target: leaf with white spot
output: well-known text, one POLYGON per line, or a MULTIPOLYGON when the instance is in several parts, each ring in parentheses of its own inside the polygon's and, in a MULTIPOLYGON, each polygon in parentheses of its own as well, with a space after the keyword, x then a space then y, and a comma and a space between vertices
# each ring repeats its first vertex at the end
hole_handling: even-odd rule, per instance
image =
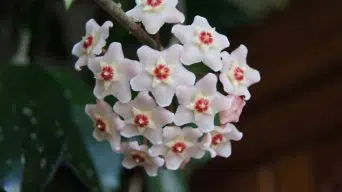
POLYGON ((0 173, 5 176, 12 172, 13 168, 16 167, 13 162, 25 162, 22 185, 22 191, 40 191, 48 181, 56 167, 65 143, 67 134, 62 134, 58 133, 62 129, 64 133, 73 125, 70 117, 69 102, 64 98, 62 86, 52 77, 42 69, 36 66, 21 67, 13 66, 9 66, 1 73, 0 82, 2 89, 0 104, 5 110, 0 110, 7 114, 0 114, 0 125, 2 129, 3 140, 0 144, 0 173))
POLYGON ((121 156, 113 152, 109 144, 107 143, 98 143, 92 136, 93 129, 91 120, 87 116, 84 111, 84 106, 76 105, 73 107, 74 121, 78 128, 78 129, 71 130, 68 142, 67 149, 65 153, 65 157, 70 165, 74 168, 74 170, 88 187, 93 191, 96 189, 99 191, 112 191, 118 188, 120 183, 120 175, 123 169, 121 165, 121 156))

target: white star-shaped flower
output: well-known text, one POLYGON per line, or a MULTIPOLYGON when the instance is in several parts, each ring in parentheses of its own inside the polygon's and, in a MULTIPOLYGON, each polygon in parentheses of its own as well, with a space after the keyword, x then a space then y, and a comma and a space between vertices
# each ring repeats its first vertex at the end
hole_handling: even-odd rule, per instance
POLYGON ((214 71, 219 71, 222 67, 222 63, 220 53, 221 51, 229 46, 229 42, 227 37, 216 32, 214 28, 211 27, 206 19, 197 15, 191 25, 176 25, 172 28, 172 32, 179 40, 184 46, 184 52, 181 57, 181 61, 186 65, 191 65, 197 63, 202 62, 214 71))
POLYGON ((162 145, 155 145, 151 147, 149 151, 151 155, 156 157, 160 155, 164 156, 166 163, 166 167, 171 170, 177 170, 183 162, 187 161, 192 157, 198 159, 202 158, 205 153, 199 142, 199 139, 203 134, 199 129, 195 128, 187 127, 182 129, 178 127, 172 126, 168 126, 163 129, 163 139, 164 141, 162 145))
POLYGON ((145 137, 154 144, 158 144, 162 143, 162 127, 173 122, 174 118, 174 114, 167 110, 158 106, 157 105, 152 97, 146 92, 140 92, 134 100, 129 102, 125 104, 118 102, 114 105, 114 111, 124 118, 125 124, 120 134, 125 137, 132 137, 136 136, 141 135, 145 137))
POLYGON ((178 4, 178 0, 136 0, 136 6, 132 9, 126 12, 128 16, 132 17, 135 22, 142 22, 146 30, 150 34, 156 34, 165 23, 183 23, 185 19, 184 15, 176 9, 176 5, 178 4))
POLYGON ((222 125, 222 127, 220 127, 216 126, 213 131, 210 132, 206 134, 202 142, 203 142, 203 147, 204 149, 209 151, 211 155, 212 158, 216 157, 217 155, 223 157, 228 158, 231 154, 231 140, 236 141, 237 141, 241 140, 243 135, 233 124, 227 123, 226 125, 222 125))
POLYGON ((98 141, 102 141, 106 140, 110 143, 113 150, 118 151, 120 150, 121 146, 121 136, 119 131, 123 128, 124 124, 124 122, 114 113, 113 112, 112 108, 109 104, 102 100, 98 100, 96 105, 94 104, 87 104, 85 108, 85 111, 89 117, 93 120, 95 129, 94 128, 93 137, 98 141))
POLYGON ((124 158, 122 162, 122 164, 125 168, 130 169, 135 168, 133 167, 141 166, 145 169, 146 173, 150 176, 157 176, 158 170, 158 168, 164 165, 164 159, 163 159, 159 157, 153 157, 149 154, 147 145, 139 145, 137 141, 127 143, 123 143, 122 148, 123 148, 124 158))
POLYGON ((224 87, 224 91, 232 95, 239 96, 244 96, 244 100, 249 100, 251 96, 250 92, 248 90, 249 86, 256 83, 260 81, 260 73, 256 70, 248 66, 246 60, 247 55, 248 51, 244 45, 240 45, 239 47, 230 54, 227 52, 222 52, 223 67, 220 74, 219 78, 224 87))
POLYGON ((74 45, 71 53, 79 58, 75 64, 75 69, 77 70, 81 70, 81 67, 84 66, 88 65, 89 61, 95 57, 97 55, 101 54, 102 50, 102 49, 106 44, 106 39, 108 38, 109 34, 109 30, 113 25, 112 21, 107 21, 101 26, 98 25, 94 19, 90 19, 86 24, 86 34, 82 39, 82 40, 74 45))
POLYGON ((182 45, 176 44, 165 50, 160 52, 150 48, 147 46, 140 47, 137 52, 139 59, 143 66, 143 72, 138 75, 131 80, 131 85, 133 90, 138 91, 150 91, 156 100, 159 106, 164 107, 169 106, 171 103, 176 90, 176 87, 182 85, 189 86, 194 85, 195 81, 195 75, 184 67, 179 59, 183 49, 182 45))
POLYGON ((186 86, 179 86, 177 89, 176 94, 179 104, 180 104, 175 114, 175 124, 179 126, 189 123, 194 122, 198 127, 198 128, 204 132, 208 132, 214 129, 214 118, 217 113, 225 109, 229 108, 231 104, 231 100, 219 93, 216 89, 217 79, 216 75, 209 73, 204 77, 197 82, 195 86, 188 87, 186 86))
POLYGON ((93 60, 89 65, 89 69, 94 73, 96 80, 96 84, 94 90, 94 94, 98 99, 102 99, 108 95, 112 95, 116 97, 119 101, 125 103, 131 100, 131 92, 130 85, 129 81, 136 75, 141 72, 141 65, 139 62, 131 60, 124 58, 122 47, 120 43, 111 43, 106 53, 103 57, 99 57, 93 60))

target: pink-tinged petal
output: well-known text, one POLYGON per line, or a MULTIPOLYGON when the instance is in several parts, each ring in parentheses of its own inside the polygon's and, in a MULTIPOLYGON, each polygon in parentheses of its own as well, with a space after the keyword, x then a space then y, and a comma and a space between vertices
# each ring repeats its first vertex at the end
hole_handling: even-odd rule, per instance
POLYGON ((190 65, 201 62, 203 58, 203 53, 199 46, 195 46, 194 44, 185 44, 184 47, 184 51, 182 55, 181 56, 181 61, 186 65, 190 65))
POLYGON ((109 28, 113 27, 113 23, 111 21, 107 21, 104 23, 103 24, 100 29, 100 33, 102 38, 107 39, 109 36, 109 28))
POLYGON ((133 118, 132 104, 131 102, 129 103, 124 104, 120 102, 116 102, 113 108, 115 112, 121 116, 125 119, 127 120, 131 118, 132 116, 133 118))
POLYGON ((193 34, 193 30, 190 26, 186 26, 177 24, 178 25, 174 25, 171 32, 178 38, 181 43, 185 44, 191 41, 191 38, 193 34))
POLYGON ((144 67, 155 66, 155 65, 157 61, 161 55, 162 54, 158 51, 153 49, 148 46, 144 45, 137 50, 137 54, 141 63, 142 63, 144 67))
POLYGON ((214 112, 216 113, 217 112, 225 110, 230 108, 232 104, 232 99, 228 97, 226 97, 223 95, 217 92, 218 93, 215 93, 212 99, 211 104, 212 107, 214 112))
POLYGON ((165 156, 167 152, 168 149, 167 148, 165 145, 154 145, 149 149, 149 153, 152 157, 156 157, 162 155, 160 156, 165 156))
POLYGON ((100 27, 94 19, 89 19, 91 20, 88 20, 86 24, 86 28, 84 29, 86 29, 86 33, 89 34, 93 32, 95 29, 96 31, 99 30, 100 27))
POLYGON ((110 117, 112 121, 112 129, 113 133, 115 131, 121 131, 123 128, 125 124, 126 123, 122 120, 121 119, 118 115, 117 117, 117 114, 113 113, 112 114, 110 117))
POLYGON ((203 63, 206 65, 211 69, 216 72, 221 70, 222 68, 222 63, 220 55, 221 54, 217 51, 209 51, 204 55, 203 59, 203 63))
POLYGON ((204 156, 205 152, 205 151, 198 146, 196 146, 189 148, 187 151, 187 153, 192 157, 198 159, 200 159, 204 156))
POLYGON ((121 136, 118 134, 114 134, 108 138, 108 142, 109 142, 113 151, 117 152, 121 150, 121 136))
POLYGON ((219 115, 221 124, 225 124, 229 122, 238 122, 244 106, 245 106, 246 102, 238 96, 228 96, 226 97, 231 99, 231 107, 228 108, 228 109, 221 111, 219 115))
POLYGON ((96 108, 106 114, 114 112, 112 110, 112 108, 108 103, 103 100, 97 100, 96 108))
POLYGON ((246 65, 246 59, 248 52, 248 50, 246 46, 242 45, 241 45, 231 53, 231 56, 235 58, 239 63, 241 65, 246 65))
POLYGON ((174 120, 174 114, 168 110, 165 109, 160 107, 156 107, 158 108, 153 109, 152 113, 152 117, 157 127, 162 127, 173 122, 174 120))
POLYGON ((246 75, 246 85, 247 87, 255 83, 259 82, 261 78, 260 75, 259 71, 258 71, 254 69, 250 68, 249 67, 248 72, 246 75))
POLYGON ((140 22, 142 20, 141 17, 142 13, 142 9, 138 6, 137 6, 132 9, 126 12, 126 15, 129 17, 133 18, 134 22, 140 22))
POLYGON ((178 5, 178 0, 165 0, 165 4, 166 4, 171 7, 176 7, 177 3, 178 5))
POLYGON ((143 134, 143 136, 144 136, 153 144, 157 145, 162 144, 162 129, 160 128, 156 128, 158 129, 146 129, 143 134))
POLYGON ((131 79, 130 83, 133 90, 136 91, 147 91, 151 90, 152 86, 152 77, 148 74, 145 72, 143 72, 131 79))
POLYGON ((194 85, 196 78, 195 74, 191 72, 186 69, 181 65, 179 67, 178 65, 177 72, 173 75, 174 79, 173 80, 175 85, 181 85, 190 86, 194 85))
POLYGON ((232 150, 231 149, 231 144, 228 140, 228 142, 223 143, 219 146, 216 149, 217 155, 218 155, 222 157, 228 158, 231 154, 232 150))
MULTIPOLYGON (((231 60, 231 56, 230 55, 227 51, 223 51, 222 53, 221 51, 221 57, 223 61, 231 60)), ((229 62, 228 63, 229 65, 229 62)))
POLYGON ((230 43, 227 37, 227 36, 220 34, 216 33, 216 37, 217 41, 216 40, 216 45, 219 51, 220 51, 228 47, 229 47, 230 43))
POLYGON ((244 100, 248 100, 252 97, 251 96, 250 92, 249 92, 247 87, 243 86, 238 86, 234 89, 233 93, 230 94, 238 96, 243 96, 244 100))
POLYGON ((152 159, 154 163, 155 164, 159 167, 163 166, 165 161, 163 160, 165 159, 158 157, 154 157, 156 158, 152 158, 152 159))
POLYGON ((166 9, 164 15, 164 19, 166 23, 183 23, 185 21, 185 17, 184 14, 177 10, 177 9, 173 7, 171 8, 166 9))
POLYGON ((122 166, 128 169, 131 169, 137 166, 136 162, 130 157, 125 157, 122 162, 122 166))
POLYGON ((132 105, 141 110, 150 110, 156 107, 156 104, 154 100, 148 93, 149 92, 140 92, 136 98, 135 98, 132 105))
POLYGON ((95 129, 93 132, 93 134, 92 134, 94 138, 96 141, 101 142, 105 140, 106 138, 102 133, 95 129))
POLYGON ((86 104, 85 109, 86 114, 91 118, 93 119, 94 117, 94 110, 96 107, 96 105, 94 104, 86 104))
POLYGON ((151 92, 159 106, 164 107, 166 107, 170 105, 172 101, 173 97, 175 93, 175 92, 174 88, 173 88, 168 85, 161 84, 151 90, 151 92))
POLYGON ((206 29, 210 29, 212 28, 209 24, 206 18, 199 16, 195 16, 194 20, 192 25, 195 26, 202 27, 200 28, 206 29))
POLYGON ((147 174, 148 175, 152 177, 158 176, 157 175, 158 171, 158 167, 156 165, 152 164, 144 164, 143 166, 147 174))
POLYGON ((95 86, 93 92, 94 96, 98 99, 102 99, 108 95, 108 91, 106 91, 104 84, 105 83, 101 80, 96 80, 95 86))
POLYGON ((228 78, 226 74, 222 73, 219 76, 220 81, 223 85, 224 91, 227 93, 233 93, 234 89, 234 86, 233 85, 228 78))
POLYGON ((171 170, 175 170, 179 169, 179 168, 181 164, 184 160, 184 158, 180 156, 172 154, 173 153, 171 153, 166 156, 166 165, 167 169, 171 170))
POLYGON ((81 67, 89 65, 88 64, 88 59, 89 59, 87 55, 82 55, 82 57, 81 55, 77 61, 76 60, 75 66, 74 66, 77 71, 80 71, 81 69, 81 67))
POLYGON ((196 83, 196 87, 200 90, 200 92, 206 96, 212 96, 216 93, 216 89, 217 79, 216 75, 212 73, 209 73, 201 79, 196 83))
POLYGON ((233 124, 228 123, 228 124, 225 125, 225 128, 226 126, 229 130, 230 131, 226 134, 229 140, 231 140, 238 141, 242 139, 243 135, 243 133, 238 130, 233 124))
POLYGON ((123 59, 118 66, 122 72, 122 73, 126 75, 128 79, 131 79, 140 73, 141 73, 142 69, 141 63, 138 62, 133 60, 127 59, 123 59))
POLYGON ((167 49, 163 51, 162 52, 161 54, 166 63, 170 65, 181 65, 180 59, 181 53, 182 53, 184 49, 183 46, 182 46, 178 44, 175 44, 173 45, 167 49))
POLYGON ((106 45, 106 41, 105 40, 101 38, 97 43, 93 49, 92 48, 91 54, 98 55, 100 55, 102 52, 103 51, 103 47, 106 45))
POLYGON ((130 85, 128 80, 120 80, 122 81, 115 82, 109 87, 108 91, 116 97, 120 102, 125 103, 129 102, 131 99, 131 92, 130 85))
POLYGON ((212 131, 214 128, 214 116, 210 115, 202 114, 200 114, 195 116, 195 122, 199 129, 205 133, 212 131))
POLYGON ((73 46, 72 50, 72 54, 75 56, 79 57, 83 54, 84 54, 83 42, 82 41, 77 43, 73 46))
POLYGON ((93 74, 97 74, 101 72, 102 72, 102 70, 100 64, 100 63, 103 59, 103 57, 97 57, 93 59, 89 62, 88 67, 93 73, 93 74))
POLYGON ((128 145, 131 149, 144 152, 147 152, 148 149, 147 145, 139 145, 138 141, 131 141, 133 142, 129 142, 128 145))
POLYGON ((196 88, 195 87, 181 86, 183 85, 179 86, 178 86, 176 90, 176 94, 178 102, 182 105, 186 105, 190 103, 191 103, 195 96, 196 92, 196 88))
POLYGON ((140 134, 137 129, 137 128, 132 125, 125 125, 122 130, 121 133, 121 135, 127 138, 128 138, 140 135, 140 134))
POLYGON ((148 13, 150 14, 144 14, 141 19, 142 19, 142 22, 147 32, 152 35, 155 35, 160 29, 164 24, 165 23, 164 19, 161 15, 153 13, 148 13))
POLYGON ((189 123, 190 123, 194 121, 194 112, 191 110, 190 110, 184 106, 180 105, 177 109, 177 110, 175 114, 175 124, 179 126, 189 123))
POLYGON ((110 44, 108 49, 104 57, 107 62, 109 63, 116 62, 120 60, 124 59, 124 55, 122 50, 122 46, 121 43, 120 43, 115 42, 110 44))
POLYGON ((172 139, 178 136, 183 135, 183 133, 181 129, 181 128, 174 126, 168 126, 164 128, 163 131, 163 137, 167 139, 172 139))
POLYGON ((183 129, 183 130, 185 138, 187 138, 188 141, 193 142, 198 142, 198 139, 204 134, 199 130, 201 129, 196 128, 186 127, 184 128, 183 129))

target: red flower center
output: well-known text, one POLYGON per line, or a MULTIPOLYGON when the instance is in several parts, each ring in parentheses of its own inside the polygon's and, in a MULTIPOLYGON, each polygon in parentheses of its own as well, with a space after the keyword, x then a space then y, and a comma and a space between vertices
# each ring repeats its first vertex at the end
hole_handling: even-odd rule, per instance
POLYGON ((212 139, 212 145, 217 145, 221 143, 222 142, 223 142, 224 137, 222 136, 224 135, 219 134, 215 135, 212 139))
POLYGON ((147 126, 148 126, 149 122, 149 118, 145 115, 143 114, 139 114, 137 115, 136 115, 134 119, 134 123, 139 127, 137 128, 143 128, 147 126))
POLYGON ((162 4, 162 0, 148 0, 146 1, 147 5, 148 5, 154 8, 158 7, 159 6, 162 4))
POLYGON ((94 124, 96 124, 96 128, 101 132, 105 132, 106 130, 106 123, 101 119, 96 119, 96 123, 94 124))
POLYGON ((155 77, 159 80, 166 80, 171 74, 170 67, 169 69, 166 65, 162 64, 158 64, 154 70, 153 72, 155 77))
POLYGON ((210 104, 209 100, 204 98, 200 98, 202 99, 198 99, 195 103, 195 106, 194 107, 197 112, 202 113, 207 112, 209 108, 209 104, 210 104))
POLYGON ((93 36, 89 36, 84 40, 83 47, 85 49, 87 49, 92 46, 93 42, 93 38, 94 40, 93 36))
POLYGON ((213 34, 210 32, 208 32, 204 31, 199 34, 199 39, 202 43, 206 45, 210 45, 212 44, 214 40, 213 38, 213 34))
POLYGON ((242 81, 244 78, 244 70, 239 67, 236 67, 234 70, 234 78, 238 81, 242 81))
POLYGON ((143 163, 147 160, 144 159, 146 158, 142 156, 143 155, 137 154, 132 154, 132 159, 137 163, 143 163))
POLYGON ((113 68, 109 66, 106 66, 102 68, 101 76, 104 81, 111 81, 113 78, 114 74, 114 70, 113 68))
POLYGON ((175 153, 183 153, 187 147, 185 143, 181 142, 179 142, 175 143, 172 147, 172 151, 175 153))

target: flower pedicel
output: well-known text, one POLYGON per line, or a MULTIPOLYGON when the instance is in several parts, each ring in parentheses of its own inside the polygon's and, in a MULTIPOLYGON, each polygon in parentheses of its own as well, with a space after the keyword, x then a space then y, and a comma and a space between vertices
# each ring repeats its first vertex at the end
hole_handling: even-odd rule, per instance
MULTIPOLYGON (((238 122, 242 110, 251 95, 248 90, 249 86, 260 81, 260 75, 258 71, 248 66, 246 61, 247 49, 243 44, 231 53, 222 51, 230 45, 227 37, 217 32, 204 17, 196 16, 191 26, 178 24, 172 27, 172 32, 182 44, 174 44, 163 50, 156 50, 144 45, 137 50, 139 61, 124 58, 121 44, 116 42, 110 44, 105 54, 101 55, 109 34, 109 29, 114 25, 109 20, 101 26, 92 19, 86 23, 86 34, 81 41, 75 44, 72 50, 72 54, 78 57, 75 67, 78 71, 85 65, 93 72, 95 80, 94 96, 97 100, 96 104, 86 104, 85 111, 93 121, 94 127, 93 137, 99 141, 108 141, 114 152, 123 153, 124 157, 122 164, 125 168, 131 169, 137 166, 142 166, 149 176, 156 176, 159 168, 164 167, 171 170, 177 170, 193 158, 202 158, 205 153, 210 153, 212 158, 218 156, 228 158, 231 154, 231 140, 237 141, 242 139, 242 134, 232 123, 238 122), (193 65, 207 65, 212 71, 200 76, 186 66, 193 65), (113 96, 118 100, 113 107, 103 100, 106 96, 113 96), (136 97, 132 99, 132 90, 138 92, 136 97), (214 118, 219 118, 219 123, 215 124, 214 118), (217 88, 223 86, 223 91, 217 88)), ((131 17, 133 21, 142 23, 149 34, 156 34, 165 23, 182 23, 185 19, 183 14, 176 9, 179 0, 136 0, 136 6, 127 12, 127 16, 131 17)))

